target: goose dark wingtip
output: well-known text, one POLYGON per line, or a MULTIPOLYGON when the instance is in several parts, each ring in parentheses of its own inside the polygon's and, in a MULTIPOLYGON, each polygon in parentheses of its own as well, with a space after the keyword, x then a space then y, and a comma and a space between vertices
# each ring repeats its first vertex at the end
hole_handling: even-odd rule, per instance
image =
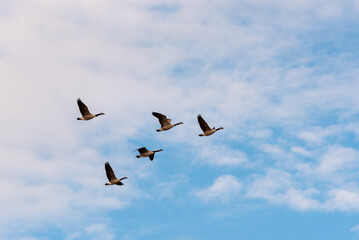
POLYGON ((160 118, 162 114, 163 116, 163 114, 156 112, 152 112, 152 115, 158 118, 159 116, 160 118))

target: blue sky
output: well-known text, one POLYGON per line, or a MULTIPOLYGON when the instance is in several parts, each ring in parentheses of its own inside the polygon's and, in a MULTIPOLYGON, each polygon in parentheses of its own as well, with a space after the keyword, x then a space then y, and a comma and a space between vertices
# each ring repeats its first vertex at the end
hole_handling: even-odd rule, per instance
POLYGON ((359 136, 358 25, 359 2, 350 0, 282 0, 166 1, 162 0, 116 1, 20 1, 0 2, 0 73, 1 79, 0 98, 2 108, 0 148, 2 159, 0 163, 0 239, 40 240, 51 239, 77 240, 82 239, 164 239, 169 240, 236 239, 316 240, 359 239, 359 155, 358 146, 359 136), (75 120, 80 115, 75 100, 80 97, 93 113, 104 112, 104 116, 86 122, 75 120), (110 162, 117 176, 128 176, 124 186, 106 186, 105 161, 110 162), (161 112, 176 122, 185 122, 167 132, 156 132, 160 125, 151 111, 161 112), (225 128, 209 137, 197 137, 201 133, 196 117, 200 112, 210 126, 225 128), (133 150, 143 146, 152 149, 164 148, 152 162, 147 159, 137 159, 133 150))

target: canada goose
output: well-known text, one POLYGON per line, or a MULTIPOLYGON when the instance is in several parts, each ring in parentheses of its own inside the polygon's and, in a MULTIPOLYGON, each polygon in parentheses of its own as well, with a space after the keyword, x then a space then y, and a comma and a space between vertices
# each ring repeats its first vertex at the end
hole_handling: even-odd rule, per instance
POLYGON ((222 127, 215 129, 215 126, 212 130, 205 121, 199 113, 197 117, 198 119, 198 121, 200 126, 203 131, 203 133, 198 135, 201 136, 209 136, 216 132, 217 131, 223 129, 222 127))
POLYGON ((171 119, 169 119, 164 115, 160 113, 154 112, 152 112, 152 115, 156 117, 159 121, 161 125, 161 128, 156 130, 157 132, 162 131, 166 131, 178 125, 183 124, 183 122, 181 122, 174 124, 171 123, 171 119))
POLYGON ((106 174, 109 181, 110 182, 105 183, 105 185, 123 185, 122 180, 127 179, 127 177, 124 177, 120 179, 117 179, 108 161, 107 163, 106 161, 105 166, 106 174))
POLYGON ((82 115, 83 116, 76 119, 79 120, 89 120, 93 118, 97 117, 101 115, 104 115, 104 113, 92 114, 90 113, 86 105, 82 102, 80 98, 78 98, 77 101, 78 106, 80 111, 82 115))
POLYGON ((136 156, 137 158, 144 157, 149 157, 151 161, 154 159, 154 156, 156 152, 160 152, 164 150, 162 149, 151 151, 147 150, 146 147, 143 147, 136 150, 139 151, 140 154, 136 156))

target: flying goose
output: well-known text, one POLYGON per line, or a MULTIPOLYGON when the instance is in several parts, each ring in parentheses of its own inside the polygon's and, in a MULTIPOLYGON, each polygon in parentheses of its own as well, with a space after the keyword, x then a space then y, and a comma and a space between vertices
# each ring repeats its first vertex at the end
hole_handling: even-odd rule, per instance
POLYGON ((149 157, 151 161, 154 159, 154 156, 156 152, 160 152, 164 150, 162 149, 151 151, 147 150, 146 147, 141 147, 143 148, 136 149, 138 150, 140 154, 136 156, 137 158, 144 157, 149 157))
POLYGON ((174 124, 171 123, 171 119, 169 119, 164 115, 160 113, 154 112, 152 112, 152 115, 156 117, 159 121, 161 125, 161 128, 156 130, 157 132, 162 131, 166 131, 178 125, 183 124, 183 122, 181 122, 174 124))
POLYGON ((80 98, 78 98, 77 101, 78 106, 80 111, 82 115, 83 116, 76 119, 79 120, 89 120, 93 118, 97 117, 101 115, 104 115, 104 113, 92 114, 90 113, 86 105, 82 102, 80 98))
POLYGON ((198 119, 198 121, 200 126, 203 131, 204 132, 198 135, 201 136, 209 136, 216 132, 217 131, 223 129, 222 127, 216 129, 215 126, 212 130, 205 121, 199 113, 197 117, 198 119))
POLYGON ((105 185, 123 185, 122 180, 127 179, 127 177, 124 177, 120 179, 117 179, 108 161, 107 163, 106 161, 105 166, 106 174, 109 181, 110 182, 105 183, 105 185))

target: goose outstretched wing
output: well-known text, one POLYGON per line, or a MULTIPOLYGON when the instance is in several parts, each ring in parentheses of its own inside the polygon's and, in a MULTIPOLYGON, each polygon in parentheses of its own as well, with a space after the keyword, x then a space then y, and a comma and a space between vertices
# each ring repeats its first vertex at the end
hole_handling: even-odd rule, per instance
POLYGON ((87 106, 82 102, 80 98, 78 98, 77 101, 78 106, 80 111, 82 115, 83 116, 90 115, 90 113, 87 106))
POLYGON ((166 116, 160 113, 154 112, 152 112, 152 115, 156 117, 156 119, 157 117, 161 125, 161 127, 169 125, 169 122, 166 116))
POLYGON ((105 166, 106 174, 109 181, 117 179, 116 178, 116 177, 108 161, 107 163, 106 161, 105 166))
POLYGON ((199 113, 198 116, 197 116, 199 124, 203 132, 205 132, 209 130, 210 130, 210 128, 206 122, 199 113))
POLYGON ((144 147, 137 149, 138 150, 140 154, 144 153, 148 151, 146 148, 147 147, 144 147))

